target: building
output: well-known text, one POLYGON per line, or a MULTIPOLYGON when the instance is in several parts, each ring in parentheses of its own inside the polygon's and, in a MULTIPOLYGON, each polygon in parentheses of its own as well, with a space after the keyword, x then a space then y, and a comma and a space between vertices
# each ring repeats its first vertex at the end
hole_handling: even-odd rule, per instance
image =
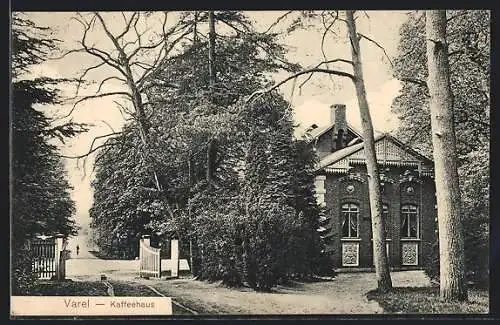
MULTIPOLYGON (((369 196, 362 136, 346 122, 346 105, 331 105, 331 124, 321 128, 314 125, 307 134, 319 158, 319 163, 316 169, 316 193, 318 201, 326 210, 321 222, 322 226, 318 229, 327 244, 326 252, 330 255, 336 268, 373 268, 373 252, 369 196)), ((437 216, 435 190, 433 175, 433 162, 388 134, 377 134, 375 138, 376 153, 380 173, 383 210, 383 216, 386 221, 386 244, 390 266, 394 269, 407 269, 423 267, 436 239, 437 216)))

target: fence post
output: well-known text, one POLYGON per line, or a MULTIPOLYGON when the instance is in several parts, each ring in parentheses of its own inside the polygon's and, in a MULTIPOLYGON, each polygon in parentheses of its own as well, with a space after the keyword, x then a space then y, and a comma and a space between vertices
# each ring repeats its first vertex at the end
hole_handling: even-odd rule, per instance
POLYGON ((55 235, 55 253, 54 258, 55 260, 56 280, 61 281, 59 280, 64 280, 65 276, 64 272, 64 265, 61 265, 65 263, 62 254, 64 235, 60 234, 56 234, 58 235, 55 235))
POLYGON ((178 240, 176 239, 172 239, 171 242, 171 259, 172 267, 171 276, 174 277, 178 277, 179 267, 179 253, 178 240))

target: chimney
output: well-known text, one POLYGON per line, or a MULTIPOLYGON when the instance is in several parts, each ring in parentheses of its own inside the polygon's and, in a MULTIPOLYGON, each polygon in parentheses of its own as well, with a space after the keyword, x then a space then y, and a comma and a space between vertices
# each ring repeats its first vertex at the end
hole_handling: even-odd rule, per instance
POLYGON ((335 104, 330 106, 331 114, 331 123, 333 124, 332 133, 332 152, 343 148, 346 146, 347 134, 346 108, 344 104, 335 104))

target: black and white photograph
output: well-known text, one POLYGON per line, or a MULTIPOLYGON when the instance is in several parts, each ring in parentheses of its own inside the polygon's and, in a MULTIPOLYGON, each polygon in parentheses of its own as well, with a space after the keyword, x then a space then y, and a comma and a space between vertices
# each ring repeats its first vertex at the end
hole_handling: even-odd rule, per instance
POLYGON ((166 318, 320 316, 488 315, 490 311, 490 10, 326 10, 283 10, 12 11, 10 15, 10 240, 10 319, 45 317, 143 317, 166 318))

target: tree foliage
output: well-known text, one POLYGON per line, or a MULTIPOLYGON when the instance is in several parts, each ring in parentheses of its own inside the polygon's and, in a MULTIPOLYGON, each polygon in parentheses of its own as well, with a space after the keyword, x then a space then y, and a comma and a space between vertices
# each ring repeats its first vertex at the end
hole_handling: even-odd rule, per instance
MULTIPOLYGON (((488 277, 488 231, 489 209, 489 152, 490 130, 489 118, 490 114, 489 86, 490 70, 490 12, 483 10, 459 10, 447 12, 448 21, 447 40, 449 45, 450 75, 451 86, 454 97, 453 104, 459 166, 460 184, 462 200, 462 212, 468 225, 466 233, 466 267, 470 280, 484 282, 488 277)), ((417 12, 410 15, 407 22, 401 28, 401 38, 398 49, 398 55, 394 62, 394 76, 404 82, 400 95, 394 100, 392 110, 401 119, 401 125, 397 132, 397 136, 426 156, 432 156, 428 94, 425 82, 427 75, 425 48, 425 17, 423 13, 417 12)), ((437 254, 429 264, 429 274, 434 277, 440 273, 437 254)))
POLYGON ((12 104, 11 108, 12 120, 12 137, 11 174, 12 196, 11 204, 12 226, 11 232, 12 240, 12 268, 13 290, 18 293, 25 292, 35 279, 31 271, 31 262, 27 242, 37 234, 53 235, 59 233, 68 236, 76 233, 77 227, 73 219, 76 207, 70 196, 71 187, 66 178, 63 164, 57 152, 57 147, 49 141, 54 137, 61 138, 73 136, 85 130, 85 126, 71 123, 54 127, 51 120, 42 112, 37 109, 37 105, 59 104, 61 99, 56 86, 63 81, 44 77, 30 79, 29 75, 31 67, 42 62, 51 51, 55 49, 56 41, 47 35, 47 29, 38 27, 22 15, 14 14, 12 22, 12 104))
POLYGON ((162 68, 150 79, 147 94, 146 112, 150 123, 150 142, 143 147, 133 138, 138 136, 134 123, 129 124, 124 135, 108 140, 114 144, 109 149, 103 149, 96 163, 97 172, 94 184, 93 226, 101 235, 102 244, 111 242, 118 226, 128 225, 132 238, 147 231, 164 238, 177 237, 181 243, 181 254, 187 250, 186 244, 191 243, 195 275, 200 279, 213 281, 222 280, 225 284, 234 286, 246 284, 258 290, 266 290, 289 277, 310 275, 314 272, 320 248, 315 243, 319 240, 316 230, 318 213, 314 195, 312 167, 314 156, 307 146, 293 139, 293 129, 289 105, 275 92, 245 108, 242 107, 243 97, 270 84, 267 73, 285 68, 291 70, 297 67, 283 60, 284 49, 268 35, 256 33, 243 15, 237 12, 215 13, 217 24, 227 26, 229 31, 217 33, 214 61, 217 81, 210 87, 207 55, 209 44, 201 31, 206 18, 203 12, 194 18, 192 13, 187 13, 184 20, 195 19, 198 39, 177 54, 162 61, 162 68), (208 182, 205 176, 208 160, 206 150, 208 139, 216 139, 213 177, 208 182), (152 191, 153 185, 147 169, 156 169, 165 190, 160 192, 152 191), (147 154, 150 159, 147 163, 135 156, 141 152, 147 154), (131 220, 138 221, 134 227, 129 224, 131 220), (165 87, 173 83, 177 87, 165 87))

